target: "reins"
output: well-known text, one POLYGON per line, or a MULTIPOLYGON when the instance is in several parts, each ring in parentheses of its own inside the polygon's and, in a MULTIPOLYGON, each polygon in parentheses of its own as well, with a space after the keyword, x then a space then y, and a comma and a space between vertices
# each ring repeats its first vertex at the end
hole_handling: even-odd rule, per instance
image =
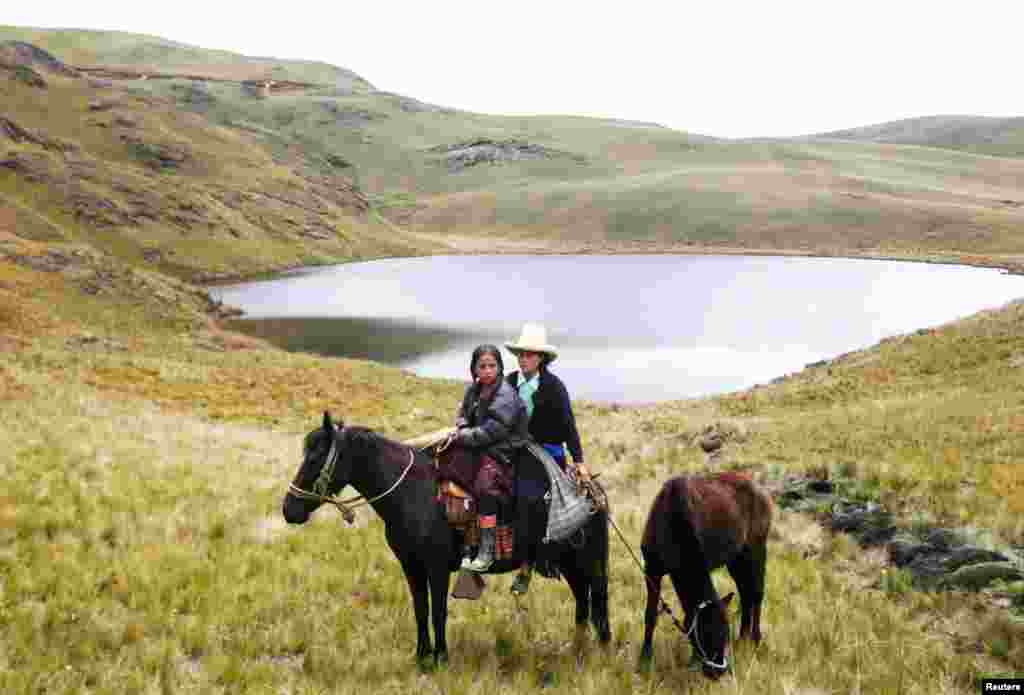
POLYGON ((354 523, 355 517, 354 510, 360 507, 369 505, 382 499, 393 492, 404 480, 413 466, 415 459, 413 450, 409 449, 409 461, 398 479, 384 492, 371 498, 361 495, 345 500, 327 494, 328 485, 333 478, 335 466, 338 458, 337 442, 334 438, 326 461, 318 477, 313 486, 313 491, 308 491, 298 487, 293 483, 289 483, 289 492, 300 499, 311 500, 334 505, 341 513, 346 522, 350 524, 354 523))
MULTIPOLYGON (((688 638, 692 637, 697 648, 702 661, 707 666, 723 671, 728 670, 728 658, 724 652, 721 663, 717 663, 709 659, 700 642, 699 634, 696 630, 700 614, 703 608, 711 604, 712 600, 706 599, 697 606, 691 626, 688 631, 677 618, 669 605, 658 590, 659 606, 660 612, 668 615, 676 628, 688 638)), ((642 564, 631 546, 619 528, 615 523, 609 510, 607 514, 609 522, 627 549, 630 555, 643 574, 651 590, 657 590, 651 577, 647 575, 642 564)))

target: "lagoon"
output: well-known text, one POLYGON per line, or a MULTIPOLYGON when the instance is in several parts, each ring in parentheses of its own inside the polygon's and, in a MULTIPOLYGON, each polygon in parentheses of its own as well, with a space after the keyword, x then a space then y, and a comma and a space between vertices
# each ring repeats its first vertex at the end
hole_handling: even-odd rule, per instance
MULTIPOLYGON (((939 264, 862 259, 715 255, 573 255, 539 256, 501 255, 390 259, 295 271, 271 280, 209 288, 211 296, 247 312, 232 328, 263 337, 290 350, 370 359, 395 365, 423 376, 468 380, 468 360, 473 347, 481 342, 515 341, 524 322, 542 322, 561 355, 551 368, 565 380, 574 398, 621 403, 655 402, 739 390, 801 369, 808 364, 872 345, 886 337, 934 326, 1024 297, 1024 278, 991 269, 939 264)), ((505 370, 515 369, 515 360, 505 352, 505 370)))

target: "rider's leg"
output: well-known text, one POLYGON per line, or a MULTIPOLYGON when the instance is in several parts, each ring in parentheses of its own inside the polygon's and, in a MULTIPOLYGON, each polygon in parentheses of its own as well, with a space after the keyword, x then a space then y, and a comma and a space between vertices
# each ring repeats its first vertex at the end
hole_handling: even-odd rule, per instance
POLYGON ((491 568, 494 560, 496 544, 496 528, 498 505, 497 499, 490 495, 483 495, 478 499, 479 511, 479 521, 481 532, 480 546, 475 559, 471 561, 467 558, 462 562, 462 568, 474 572, 484 572, 491 568))
MULTIPOLYGON (((531 578, 533 565, 535 558, 530 555, 524 561, 510 589, 512 593, 522 595, 528 593, 531 578)), ((564 447, 560 445, 543 444, 543 446, 556 462, 563 472, 566 471, 566 459, 564 447)))

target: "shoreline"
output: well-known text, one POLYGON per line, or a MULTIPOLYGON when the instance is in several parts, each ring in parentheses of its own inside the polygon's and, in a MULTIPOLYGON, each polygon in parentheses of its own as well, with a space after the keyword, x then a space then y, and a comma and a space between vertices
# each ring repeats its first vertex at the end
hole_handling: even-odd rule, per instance
POLYGON ((272 280, 289 274, 318 269, 389 259, 405 259, 444 256, 496 256, 519 255, 556 256, 578 255, 617 256, 661 255, 696 256, 737 256, 839 259, 922 263, 940 265, 955 265, 999 270, 1012 275, 1024 275, 1024 255, 1010 255, 1006 257, 952 252, 937 252, 920 255, 890 251, 874 250, 860 252, 847 249, 763 249, 759 248, 652 244, 648 247, 636 244, 596 246, 586 244, 558 246, 543 242, 536 244, 504 240, 460 238, 460 246, 450 246, 435 253, 368 257, 340 260, 317 265, 290 265, 254 273, 199 273, 191 283, 203 288, 272 280))
MULTIPOLYGON (((471 251, 451 252, 447 250, 431 255, 392 256, 310 266, 295 266, 279 271, 259 274, 256 278, 227 280, 205 286, 208 295, 213 288, 274 280, 298 273, 379 260, 396 260, 442 256, 510 256, 514 255, 561 256, 573 255, 586 256, 744 256, 774 258, 809 258, 922 263, 926 264, 985 268, 1013 275, 1024 275, 1024 268, 1015 265, 1013 261, 983 263, 969 257, 937 256, 926 257, 871 253, 829 253, 796 249, 749 249, 730 247, 684 247, 680 249, 662 247, 658 250, 625 248, 620 248, 612 252, 539 249, 534 252, 527 252, 522 249, 494 251, 490 253, 479 253, 471 251)), ((753 392, 793 377, 811 368, 831 364, 877 346, 877 343, 851 350, 847 350, 742 388, 655 400, 624 401, 595 399, 583 397, 576 400, 593 407, 633 410, 645 410, 669 404, 691 403, 753 392)), ((247 314, 242 309, 226 303, 219 305, 232 313, 224 318, 245 319, 247 314)), ((393 367, 418 378, 429 378, 401 366, 368 358, 362 358, 386 366, 393 367)), ((1023 294, 1006 303, 1024 300, 1023 294)), ((922 329, 911 329, 905 333, 910 334, 922 329)), ((220 302, 210 297, 215 304, 220 302)))

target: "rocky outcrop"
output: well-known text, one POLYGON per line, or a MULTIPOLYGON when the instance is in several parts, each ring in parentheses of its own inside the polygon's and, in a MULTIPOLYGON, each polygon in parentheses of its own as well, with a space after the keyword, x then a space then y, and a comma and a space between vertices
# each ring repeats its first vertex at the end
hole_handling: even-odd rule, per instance
POLYGON ((317 102, 318 107, 330 118, 318 120, 318 125, 335 125, 347 128, 357 128, 376 120, 387 118, 386 114, 359 108, 343 106, 333 100, 322 100, 317 102))
POLYGON ((46 80, 33 69, 31 67, 19 65, 15 66, 0 63, 0 76, 6 73, 11 79, 34 88, 44 89, 48 86, 46 80))
POLYGON ((504 140, 477 139, 449 145, 442 145, 429 148, 428 152, 442 155, 440 161, 448 167, 449 171, 457 172, 479 164, 493 164, 511 161, 553 159, 559 158, 581 163, 586 162, 584 157, 535 144, 512 139, 504 140))
POLYGON ((73 77, 81 76, 78 72, 66 65, 49 53, 29 43, 18 41, 2 41, 0 45, 0 64, 15 67, 19 66, 61 75, 73 77))
POLYGON ((909 573, 915 586, 926 589, 979 589, 998 579, 1012 581, 1024 579, 1024 561, 1013 548, 996 550, 972 544, 967 531, 931 526, 904 524, 876 502, 851 500, 838 493, 839 485, 830 480, 799 478, 788 481, 775 497, 781 507, 813 514, 831 531, 851 534, 862 547, 882 547, 886 549, 891 564, 909 573))
POLYGON ((6 139, 18 143, 27 143, 39 146, 45 149, 61 152, 69 152, 78 149, 75 145, 58 139, 49 137, 40 131, 27 128, 6 117, 0 116, 0 140, 6 139))
POLYGON ((171 90, 175 95, 177 102, 186 108, 194 111, 205 112, 216 102, 205 81, 192 81, 184 84, 178 84, 172 85, 171 90))
POLYGON ((452 115, 457 113, 455 109, 440 106, 420 101, 416 99, 395 93, 384 91, 377 91, 372 93, 386 98, 404 112, 409 113, 437 113, 445 115, 452 115))
MULTIPOLYGON (((180 144, 149 142, 129 134, 121 137, 133 157, 141 163, 151 169, 160 171, 177 169, 190 160, 190 154, 188 148, 184 145, 180 144)), ((133 127, 122 122, 117 124, 125 127, 133 127)))

